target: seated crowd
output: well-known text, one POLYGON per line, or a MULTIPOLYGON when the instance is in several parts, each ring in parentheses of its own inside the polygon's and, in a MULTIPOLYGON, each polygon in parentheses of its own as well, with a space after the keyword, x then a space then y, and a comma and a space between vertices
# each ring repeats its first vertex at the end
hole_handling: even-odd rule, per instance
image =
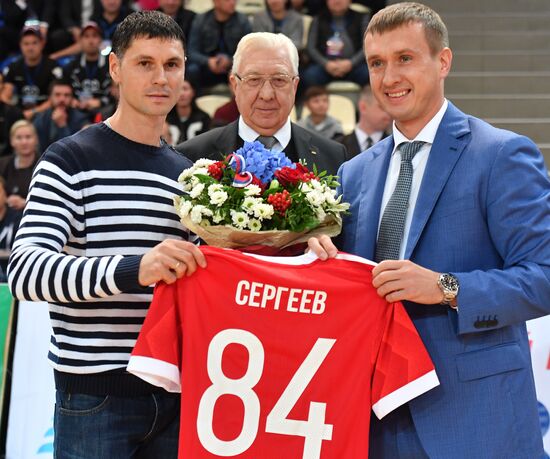
MULTIPOLYGON (((384 6, 384 2, 362 1, 364 14, 351 7, 351 0, 265 0, 265 9, 248 14, 240 13, 236 0, 212 0, 212 8, 200 13, 187 9, 184 0, 37 0, 24 2, 1 0, 0 43, 0 180, 6 198, 0 213, 0 229, 13 222, 12 213, 21 213, 34 166, 40 156, 50 144, 89 125, 106 119, 114 112, 117 102, 117 87, 111 83, 108 65, 111 37, 118 24, 132 11, 142 9, 157 9, 173 17, 187 36, 186 82, 180 99, 168 117, 165 132, 166 141, 175 145, 190 139, 215 127, 231 123, 240 116, 234 96, 210 115, 198 107, 196 98, 208 93, 213 85, 227 84, 236 47, 242 37, 252 31, 282 33, 290 38, 299 51, 299 76, 298 97, 308 115, 299 122, 301 126, 329 138, 346 144, 354 133, 344 132, 339 120, 329 114, 329 94, 324 86, 335 80, 351 81, 368 89, 369 76, 362 49, 362 37, 371 14, 384 6)), ((357 136, 361 145, 370 133, 359 134, 365 89, 359 98, 357 136)), ((378 139, 387 132, 390 120, 382 114, 383 127, 377 128, 378 139)), ((10 249, 9 238, 0 241, 0 248, 10 249)))

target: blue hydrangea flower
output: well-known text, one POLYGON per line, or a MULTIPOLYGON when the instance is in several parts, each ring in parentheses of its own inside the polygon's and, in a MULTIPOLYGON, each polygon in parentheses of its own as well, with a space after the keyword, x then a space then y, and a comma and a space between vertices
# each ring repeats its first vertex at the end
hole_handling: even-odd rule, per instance
POLYGON ((241 155, 245 159, 246 165, 245 170, 253 174, 265 184, 267 184, 273 179, 275 171, 286 166, 291 167, 295 167, 294 163, 281 151, 272 150, 266 149, 264 145, 258 141, 252 142, 245 142, 242 148, 238 149, 234 154, 241 155))

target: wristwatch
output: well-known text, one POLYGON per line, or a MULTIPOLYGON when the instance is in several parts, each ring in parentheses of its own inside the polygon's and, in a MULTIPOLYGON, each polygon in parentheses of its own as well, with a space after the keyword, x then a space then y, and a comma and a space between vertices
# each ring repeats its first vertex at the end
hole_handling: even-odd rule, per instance
POLYGON ((449 273, 444 273, 439 275, 438 281, 438 285, 442 292, 444 297, 442 304, 452 307, 453 309, 457 309, 456 301, 455 301, 459 291, 459 283, 457 278, 453 275, 449 273))

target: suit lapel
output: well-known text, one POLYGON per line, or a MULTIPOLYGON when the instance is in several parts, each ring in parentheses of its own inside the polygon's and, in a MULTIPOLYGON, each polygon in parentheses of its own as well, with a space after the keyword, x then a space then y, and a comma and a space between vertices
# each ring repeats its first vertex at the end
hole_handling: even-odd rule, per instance
POLYGON ((313 163, 319 166, 321 158, 320 153, 317 147, 311 144, 311 135, 305 130, 296 129, 295 123, 291 123, 291 139, 294 143, 296 155, 299 159, 304 159, 308 167, 312 167, 313 163))
POLYGON ((215 145, 218 155, 217 159, 224 158, 229 154, 233 152, 242 145, 239 145, 238 126, 238 120, 229 124, 220 130, 220 134, 215 141, 215 145))
POLYGON ((415 248, 429 218, 448 180, 450 175, 468 142, 469 137, 464 134, 470 133, 467 117, 450 103, 439 127, 431 149, 418 196, 408 238, 407 246, 405 252, 405 259, 409 259, 415 248))
POLYGON ((383 193, 392 151, 394 146, 393 136, 386 141, 382 141, 376 144, 365 154, 367 159, 363 163, 361 190, 361 198, 357 220, 357 229, 355 237, 354 245, 358 250, 354 252, 369 259, 374 258, 380 214, 380 210, 383 193))

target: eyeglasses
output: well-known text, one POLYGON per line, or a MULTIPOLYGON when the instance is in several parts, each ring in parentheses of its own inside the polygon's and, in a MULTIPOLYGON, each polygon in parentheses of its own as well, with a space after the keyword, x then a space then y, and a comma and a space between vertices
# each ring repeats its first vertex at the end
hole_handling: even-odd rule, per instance
POLYGON ((251 89, 258 89, 262 88, 266 81, 269 81, 273 89, 284 89, 288 87, 292 82, 297 77, 285 74, 264 75, 254 74, 243 76, 242 77, 235 73, 235 77, 240 81, 247 87, 251 89))

